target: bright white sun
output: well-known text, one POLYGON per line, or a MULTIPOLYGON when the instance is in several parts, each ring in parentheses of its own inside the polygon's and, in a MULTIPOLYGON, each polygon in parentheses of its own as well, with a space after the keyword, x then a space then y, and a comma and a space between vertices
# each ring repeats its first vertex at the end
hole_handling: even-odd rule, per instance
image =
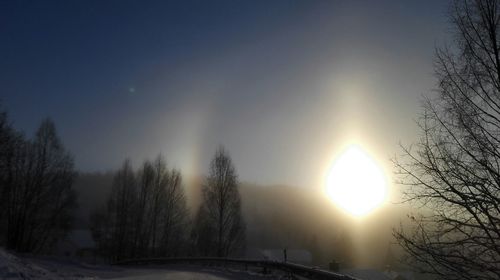
POLYGON ((330 170, 327 177, 326 191, 333 202, 346 211, 355 216, 359 217, 367 214, 379 206, 385 201, 387 194, 387 186, 386 179, 382 170, 373 159, 358 146, 351 146, 337 158, 330 170))

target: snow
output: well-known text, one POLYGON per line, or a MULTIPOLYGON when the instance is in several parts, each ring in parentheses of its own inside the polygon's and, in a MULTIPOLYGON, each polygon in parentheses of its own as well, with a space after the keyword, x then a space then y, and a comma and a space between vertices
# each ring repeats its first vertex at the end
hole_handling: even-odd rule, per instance
MULTIPOLYGON (((58 271, 51 271, 47 269, 29 261, 19 258, 0 249, 0 279, 65 279, 73 279, 72 275, 61 275, 56 272, 58 271)), ((80 279, 85 279, 85 277, 76 277, 80 279)))
POLYGON ((168 279, 191 280, 215 280, 238 279, 243 280, 274 279, 279 278, 284 275, 273 274, 263 275, 258 271, 243 271, 235 269, 193 266, 186 265, 168 266, 121 267, 102 265, 94 265, 83 263, 66 258, 52 257, 24 257, 16 256, 0 248, 0 279, 5 280, 13 280, 17 279, 32 280, 59 280, 63 279, 78 280, 95 280, 99 279, 132 280, 144 279, 149 280, 163 280, 168 279))
POLYGON ((390 280, 399 279, 410 280, 414 279, 413 274, 410 272, 383 271, 372 269, 345 269, 340 271, 342 273, 360 280, 390 280))
POLYGON ((361 280, 393 280, 389 276, 380 271, 372 269, 350 269, 346 270, 341 270, 342 273, 361 280))
POLYGON ((141 279, 150 280, 168 279, 191 280, 197 279, 204 280, 216 280, 239 279, 262 279, 262 277, 256 278, 242 278, 245 276, 239 272, 233 273, 230 272, 226 274, 208 271, 206 272, 202 271, 198 272, 192 271, 159 271, 155 272, 151 271, 149 272, 136 275, 117 278, 111 278, 118 280, 137 280, 141 279))

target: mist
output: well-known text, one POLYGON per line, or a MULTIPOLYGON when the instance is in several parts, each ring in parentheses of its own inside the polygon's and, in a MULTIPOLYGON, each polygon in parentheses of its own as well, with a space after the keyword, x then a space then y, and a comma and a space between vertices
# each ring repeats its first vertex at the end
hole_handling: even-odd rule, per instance
MULTIPOLYGON (((392 229, 398 226, 402 219, 406 219, 410 210, 402 205, 389 203, 368 216, 359 221, 353 221, 349 215, 334 205, 322 189, 318 188, 311 191, 311 188, 280 185, 258 185, 242 182, 240 186, 243 213, 247 226, 247 246, 255 251, 269 249, 276 250, 291 249, 306 250, 311 252, 314 265, 325 267, 333 260, 337 260, 347 267, 369 267, 385 269, 387 265, 395 265, 394 260, 387 259, 389 250, 395 256, 401 255, 401 250, 395 245, 395 241, 392 235, 392 229)), ((79 227, 88 228, 90 215, 94 211, 104 206, 111 189, 114 172, 110 171, 103 173, 80 173, 75 183, 75 189, 78 194, 78 201, 79 207, 77 214, 79 227)), ((191 213, 195 213, 200 203, 202 176, 185 180, 189 182, 184 185, 191 213)))
POLYGON ((60 1, 50 0, 41 2, 3 1, 0 5, 0 251, 0 278, 24 279, 172 279, 247 279, 422 280, 492 280, 500 277, 500 39, 500 0, 395 1, 275 0, 158 1, 116 0, 60 1))

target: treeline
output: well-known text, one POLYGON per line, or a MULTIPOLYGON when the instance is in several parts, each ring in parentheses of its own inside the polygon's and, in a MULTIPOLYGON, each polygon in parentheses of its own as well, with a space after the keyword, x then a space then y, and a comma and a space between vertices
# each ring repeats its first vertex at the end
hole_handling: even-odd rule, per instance
POLYGON ((76 206, 76 199, 72 186, 76 174, 74 168, 72 156, 66 151, 58 137, 54 124, 51 120, 47 119, 42 122, 32 139, 26 138, 23 134, 12 127, 5 112, 0 112, 0 245, 14 251, 39 253, 49 250, 59 239, 63 238, 72 225, 74 211, 76 206))
POLYGON ((235 169, 228 154, 223 148, 219 148, 211 164, 210 173, 203 186, 203 202, 192 220, 187 207, 180 171, 169 169, 161 154, 153 161, 145 161, 138 170, 133 170, 130 161, 126 160, 113 178, 113 185, 105 206, 91 215, 91 229, 101 255, 112 261, 146 257, 174 257, 192 255, 225 257, 229 255, 243 253, 245 241, 245 228, 241 212, 241 203, 235 169))
MULTIPOLYGON (((147 160, 137 170, 133 169, 130 161, 126 160, 114 176, 110 192, 105 204, 92 213, 90 218, 92 235, 97 245, 98 254, 111 261, 115 261, 130 258, 196 255, 224 257, 243 253, 245 246, 245 226, 241 211, 241 202, 236 171, 227 151, 220 147, 211 162, 209 173, 202 187, 203 197, 200 207, 194 211, 188 210, 181 174, 178 170, 168 168, 165 159, 160 155, 154 161, 147 160)), ((12 127, 5 112, 0 112, 0 245, 14 251, 36 253, 49 253, 59 240, 63 240, 72 228, 76 209, 76 195, 72 187, 76 175, 72 157, 65 149, 57 135, 54 123, 47 119, 42 122, 33 139, 27 139, 23 134, 12 127)))
POLYGON ((181 175, 177 170, 168 169, 164 159, 160 155, 153 161, 145 161, 139 170, 134 171, 131 166, 130 161, 126 160, 114 176, 112 188, 105 207, 92 215, 91 220, 91 229, 94 238, 97 242, 100 253, 112 260, 118 260, 126 258, 155 257, 171 257, 181 255, 187 250, 190 224, 188 211, 185 196, 181 184, 182 180, 181 175))

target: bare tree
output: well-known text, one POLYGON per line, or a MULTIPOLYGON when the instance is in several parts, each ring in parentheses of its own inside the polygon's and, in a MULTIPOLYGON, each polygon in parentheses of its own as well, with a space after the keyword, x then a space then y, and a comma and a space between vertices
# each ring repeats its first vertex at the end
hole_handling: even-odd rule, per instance
POLYGON ((113 184, 107 205, 107 211, 108 225, 110 228, 109 240, 107 240, 111 246, 109 253, 112 260, 118 260, 130 257, 133 246, 134 218, 135 216, 134 210, 136 205, 136 185, 135 176, 129 160, 125 160, 121 168, 116 174, 113 180, 113 184))
POLYGON ((166 163, 161 156, 158 156, 156 160, 152 164, 154 174, 153 179, 153 183, 151 195, 150 207, 149 216, 151 220, 149 224, 150 226, 151 245, 151 250, 154 255, 158 254, 159 240, 161 226, 160 221, 165 200, 165 190, 168 183, 168 171, 166 163))
MULTIPOLYGON (((201 232, 197 233, 197 238, 205 240, 214 244, 213 250, 209 254, 221 257, 225 257, 231 254, 236 253, 244 247, 245 237, 245 227, 241 211, 241 201, 238 189, 237 174, 230 157, 224 148, 220 147, 217 151, 210 165, 210 172, 203 187, 203 201, 198 214, 197 222, 202 223, 196 226, 201 232)), ((204 244, 198 240, 198 244, 204 244)), ((208 251, 208 248, 201 249, 208 251)))
POLYGON ((184 191, 182 188, 182 177, 179 171, 175 170, 169 171, 167 183, 165 189, 165 198, 163 204, 163 209, 161 217, 161 223, 162 227, 161 232, 161 256, 176 256, 181 254, 182 249, 185 249, 185 245, 188 241, 186 237, 188 232, 189 220, 189 213, 187 207, 184 191))
POLYGON ((134 243, 134 255, 139 256, 148 255, 149 251, 150 241, 149 235, 150 229, 149 225, 151 222, 149 209, 151 208, 152 198, 153 183, 155 176, 155 171, 150 161, 145 161, 142 166, 137 175, 139 185, 139 189, 136 213, 136 219, 134 243))
POLYGON ((185 236, 184 230, 187 226, 188 220, 188 213, 184 191, 182 188, 182 176, 177 170, 169 170, 163 157, 160 155, 152 162, 146 161, 138 176, 141 182, 139 197, 140 206, 137 213, 145 216, 137 218, 139 222, 137 227, 144 229, 142 240, 147 243, 142 248, 142 252, 148 252, 149 255, 160 256, 172 256, 176 255, 178 247, 183 244, 182 236, 185 236))
POLYGON ((177 256, 187 241, 185 237, 188 225, 188 212, 182 184, 181 174, 175 170, 169 170, 163 157, 159 155, 154 162, 145 161, 139 171, 134 173, 128 161, 124 163, 123 167, 117 172, 108 201, 107 209, 100 209, 91 215, 93 235, 98 243, 101 254, 108 257, 114 261, 126 258, 177 256))
POLYGON ((5 211, 5 224, 6 246, 10 249, 23 252, 41 252, 52 247, 58 239, 63 238, 71 226, 76 202, 75 195, 72 186, 75 176, 72 158, 62 145, 57 135, 55 127, 52 121, 45 119, 40 126, 33 141, 26 141, 19 133, 13 132, 5 148, 6 152, 3 156, 2 178, 2 198, 5 211))
POLYGON ((394 161, 399 170, 401 183, 406 186, 404 194, 405 201, 410 201, 421 207, 417 214, 410 215, 411 224, 394 231, 394 235, 411 258, 409 263, 424 272, 436 275, 444 279, 500 279, 500 51, 499 44, 500 4, 498 0, 455 1, 452 7, 451 19, 456 31, 454 45, 437 51, 436 74, 439 81, 438 98, 426 100, 420 124, 422 135, 421 140, 412 147, 403 148, 405 154, 394 161))
POLYGON ((0 115, 0 244, 4 244, 6 242, 8 226, 8 219, 10 216, 10 212, 12 209, 11 196, 15 178, 14 176, 15 172, 14 171, 15 167, 14 162, 20 150, 20 145, 24 143, 24 139, 13 129, 8 120, 6 112, 1 112, 0 115))

